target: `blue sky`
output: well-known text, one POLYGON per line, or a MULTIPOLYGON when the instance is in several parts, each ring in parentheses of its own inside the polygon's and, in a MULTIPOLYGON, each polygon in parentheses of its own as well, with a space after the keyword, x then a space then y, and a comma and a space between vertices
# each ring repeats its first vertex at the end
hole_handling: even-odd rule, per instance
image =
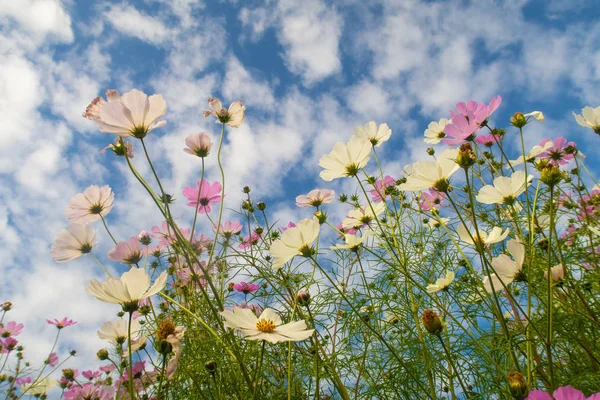
MULTIPOLYGON (((422 134, 428 123, 446 116, 458 101, 487 101, 499 93, 504 100, 492 123, 505 127, 514 111, 544 111, 547 122, 533 125, 526 137, 529 147, 545 137, 564 136, 580 145, 592 166, 599 154, 596 135, 576 124, 570 112, 600 105, 600 13, 595 0, 429 1, 408 0, 327 2, 322 0, 224 1, 169 0, 117 1, 0 0, 0 177, 0 264, 2 301, 11 300, 17 305, 12 317, 26 323, 27 334, 23 335, 33 362, 39 362, 49 350, 54 332, 43 319, 68 316, 81 322, 68 331, 69 347, 77 348, 82 356, 74 363, 85 363, 103 343, 94 336, 99 325, 117 311, 87 296, 83 289, 91 277, 102 275, 89 257, 58 265, 48 255, 55 233, 67 225, 63 212, 71 196, 94 184, 109 184, 116 192, 116 206, 109 216, 110 227, 122 240, 161 222, 156 212, 117 159, 97 152, 114 139, 80 116, 90 100, 112 88, 125 92, 133 88, 163 95, 167 101, 166 127, 152 132, 147 141, 169 191, 182 199, 181 189, 199 179, 199 162, 182 152, 186 135, 205 130, 217 138, 219 126, 201 116, 209 96, 218 96, 227 104, 240 98, 248 108, 244 127, 228 133, 224 153, 229 207, 235 208, 241 198, 241 186, 250 185, 257 200, 268 201, 273 220, 280 219, 284 225, 307 215, 294 207, 294 197, 318 186, 341 192, 353 188, 348 182, 325 183, 319 179, 318 159, 338 141, 347 141, 355 126, 373 120, 390 124, 393 139, 381 148, 385 172, 398 177, 404 164, 426 158, 422 134)), ((214 156, 208 160, 208 181, 218 179, 214 156)), ((101 242, 98 252, 102 257, 111 246, 99 227, 101 242)), ((189 211, 182 203, 175 209, 189 221, 189 211)), ((348 211, 339 207, 331 213, 339 219, 348 211)), ((147 174, 139 156, 137 166, 147 174)))

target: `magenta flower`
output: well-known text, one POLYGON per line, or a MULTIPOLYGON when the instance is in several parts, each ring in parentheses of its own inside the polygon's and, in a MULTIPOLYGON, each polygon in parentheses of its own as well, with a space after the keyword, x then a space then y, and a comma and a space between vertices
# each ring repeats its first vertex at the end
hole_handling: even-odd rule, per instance
POLYGON ((221 225, 220 232, 225 238, 230 238, 233 234, 237 234, 241 232, 242 228, 242 227, 241 223, 237 222, 225 222, 225 223, 221 225))
MULTIPOLYGON (((160 227, 156 225, 151 228, 152 236, 160 239, 158 245, 150 251, 151 253, 157 248, 161 248, 170 245, 177 240, 175 233, 171 227, 170 228, 166 222, 167 221, 163 221, 160 227)), ((184 237, 189 237, 190 233, 190 229, 185 229, 179 228, 180 234, 184 237)))
POLYGON ((436 209, 444 203, 445 199, 445 194, 430 189, 428 192, 422 192, 421 197, 419 201, 421 208, 425 211, 429 211, 432 209, 436 209))
POLYGON ((92 380, 102 375, 101 371, 97 371, 87 370, 82 372, 82 376, 86 378, 87 379, 92 380))
MULTIPOLYGON (((116 246, 108 252, 108 259, 119 262, 125 264, 137 264, 142 258, 142 251, 139 239, 135 236, 126 241, 118 242, 116 246)), ((145 247, 144 252, 145 254, 147 250, 145 247)))
POLYGON ((54 320, 46 320, 48 324, 54 325, 59 329, 63 329, 63 328, 77 324, 77 322, 69 319, 65 316, 63 319, 59 321, 59 320, 55 318, 54 320))
POLYGON ((344 228, 343 226, 343 222, 339 222, 336 226, 337 229, 343 233, 341 234, 346 234, 355 235, 358 230, 354 228, 344 228))
POLYGON ((261 237, 258 233, 252 232, 252 234, 243 238, 238 248, 239 249, 245 250, 250 248, 251 246, 257 244, 261 237))
MULTIPOLYGON (((182 268, 178 269, 176 273, 179 279, 173 283, 173 286, 178 287, 184 287, 188 285, 192 281, 193 281, 197 290, 199 290, 201 285, 202 287, 206 287, 206 280, 199 277, 204 276, 204 272, 196 263, 193 268, 193 272, 190 268, 182 268)), ((206 262, 202 261, 203 268, 205 267, 205 263, 206 262)))
POLYGON ((238 292, 246 294, 252 293, 256 291, 260 288, 260 286, 255 284, 249 284, 245 282, 241 282, 241 283, 232 285, 234 286, 232 287, 238 292))
POLYGON ((47 365, 48 363, 51 367, 55 367, 57 364, 58 366, 59 358, 56 352, 52 352, 46 361, 47 365))
POLYGON ((98 383, 94 384, 88 382, 80 386, 78 385, 73 385, 69 390, 64 393, 64 398, 67 400, 78 400, 85 399, 106 400, 110 400, 114 399, 115 393, 115 389, 109 386, 104 386, 98 383))
MULTIPOLYGON (((567 140, 563 137, 558 137, 553 142, 553 146, 537 156, 538 158, 545 159, 551 164, 557 166, 566 164, 574 158, 575 151, 575 143, 571 141, 567 143, 567 140)), ((542 146, 550 141, 550 139, 545 139, 540 142, 540 146, 542 146)))
POLYGON ((395 187, 395 179, 390 176, 385 176, 383 180, 377 180, 373 188, 370 192, 373 202, 379 202, 384 201, 388 196, 385 192, 387 187, 395 187))
POLYGON ((477 122, 473 115, 468 115, 468 116, 450 111, 452 123, 446 125, 444 129, 446 136, 441 140, 448 145, 456 145, 464 142, 473 140, 481 127, 477 122))
POLYGON ((209 213, 211 210, 210 204, 214 203, 218 203, 222 201, 221 193, 222 187, 219 182, 215 182, 212 184, 205 180, 199 180, 195 188, 191 187, 185 187, 183 190, 183 195, 191 201, 186 205, 196 207, 199 214, 209 213))
POLYGON ((4 341, 0 340, 0 353, 8 353, 12 351, 17 347, 18 341, 12 337, 7 337, 4 341))
POLYGON ((34 379, 30 376, 26 377, 19 378, 15 380, 15 384, 18 386, 20 386, 24 384, 28 384, 32 382, 33 380, 34 379))
POLYGON ((587 400, 600 400, 600 393, 594 394, 588 398, 580 391, 569 385, 558 388, 555 390, 552 396, 546 392, 539 390, 532 390, 529 394, 526 400, 587 400))
POLYGON ((482 135, 478 136, 475 140, 475 142, 479 144, 490 148, 496 143, 500 141, 501 137, 496 135, 490 134, 488 135, 482 135))
POLYGON ((99 367, 99 370, 107 374, 109 374, 116 369, 116 366, 114 364, 110 364, 108 365, 107 365, 99 367))
POLYGON ((11 321, 4 325, 0 323, 0 335, 2 338, 6 338, 12 336, 16 336, 20 334, 24 326, 22 323, 17 323, 13 321, 11 321))
POLYGON ((456 109, 457 113, 461 114, 466 117, 475 121, 477 125, 484 126, 487 120, 500 105, 502 101, 500 94, 496 97, 491 99, 489 105, 484 105, 486 104, 482 102, 478 103, 472 100, 467 103, 461 102, 456 105, 456 109))
POLYGON ((296 224, 291 221, 290 221, 287 226, 283 227, 282 226, 282 230, 283 232, 290 228, 296 227, 296 224))

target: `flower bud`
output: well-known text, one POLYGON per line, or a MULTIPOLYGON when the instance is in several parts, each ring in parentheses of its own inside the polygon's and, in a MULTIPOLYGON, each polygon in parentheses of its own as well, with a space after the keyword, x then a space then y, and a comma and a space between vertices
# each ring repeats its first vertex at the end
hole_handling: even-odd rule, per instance
POLYGON ((234 284, 235 286, 234 282, 230 282, 228 285, 228 290, 229 292, 233 292, 234 288, 234 284))
POLYGON ((427 151, 426 149, 428 155, 433 156, 435 154, 435 150, 431 147, 429 147, 428 149, 427 147, 427 151))
POLYGON ((249 186, 245 186, 242 191, 247 194, 251 192, 251 190, 249 186))
POLYGON ((63 369, 62 372, 63 377, 68 380, 73 380, 75 375, 75 373, 72 369, 68 368, 67 369, 63 369))
POLYGON ((301 306, 308 306, 310 302, 310 295, 308 291, 303 290, 299 292, 298 291, 296 298, 297 303, 301 306))
POLYGON ((508 381, 509 389, 513 399, 518 400, 522 400, 526 398, 529 392, 529 387, 522 374, 518 372, 509 372, 508 377, 508 381))
POLYGON ((6 302, 4 302, 1 306, 2 311, 8 311, 12 309, 12 303, 8 301, 6 302))
POLYGON ((541 169, 540 176, 540 180, 547 185, 551 187, 559 184, 565 177, 565 172, 561 171, 559 167, 554 165, 549 165, 541 169))
POLYGON ((516 112, 510 119, 511 124, 516 128, 520 128, 524 127, 527 123, 527 118, 520 112, 516 112))
POLYGON ((443 325, 441 320, 435 311, 427 309, 422 313, 422 321, 425 328, 429 333, 439 335, 443 329, 443 325))
POLYGON ((347 195, 343 194, 341 194, 338 199, 339 202, 344 203, 348 200, 348 199, 347 195))
POLYGON ((146 246, 147 246, 152 243, 152 239, 150 236, 146 231, 142 230, 138 236, 138 239, 140 243, 146 246))
POLYGON ((212 374, 214 374, 217 368, 217 364, 214 360, 210 360, 205 363, 205 367, 208 372, 212 374))
POLYGON ((326 222, 327 218, 327 216, 324 212, 320 211, 316 211, 314 215, 318 220, 320 225, 322 225, 326 222))
POLYGON ((476 156, 472 149, 471 145, 469 143, 465 143, 460 146, 456 161, 456 162, 461 168, 466 169, 470 168, 477 160, 476 156))
POLYGON ((266 209, 266 204, 263 202, 258 202, 256 205, 258 210, 263 211, 266 209))

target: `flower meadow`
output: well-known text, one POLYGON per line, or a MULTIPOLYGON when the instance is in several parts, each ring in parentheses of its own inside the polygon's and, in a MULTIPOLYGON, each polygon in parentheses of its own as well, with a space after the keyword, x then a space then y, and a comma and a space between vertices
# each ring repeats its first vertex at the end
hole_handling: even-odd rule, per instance
MULTIPOLYGON (((147 148, 166 123, 167 105, 161 94, 148 95, 135 89, 121 95, 114 89, 93 100, 82 115, 113 139, 104 150, 114 163, 124 163, 164 218, 151 227, 131 226, 131 237, 115 237, 111 232, 111 208, 120 195, 107 186, 92 185, 70 198, 64 229, 57 233, 50 255, 58 262, 75 262, 81 257, 92 257, 106 274, 103 280, 91 279, 86 289, 96 300, 114 305, 115 318, 100 325, 97 334, 107 344, 96 353, 100 366, 81 371, 68 367, 75 350, 61 360, 56 351, 60 339, 76 328, 78 322, 65 317, 46 321, 56 328, 56 340, 41 366, 25 362, 26 345, 18 339, 25 326, 11 319, 12 302, 3 298, 0 321, 0 392, 5 398, 124 399, 506 399, 559 400, 600 399, 600 270, 600 187, 586 167, 585 156, 569 138, 546 139, 530 149, 523 144, 529 125, 545 123, 543 112, 516 113, 507 121, 494 121, 494 111, 506 106, 498 95, 487 103, 459 102, 447 116, 431 123, 424 132, 428 159, 384 172, 377 153, 393 134, 389 125, 372 121, 357 127, 347 143, 337 143, 320 160, 322 186, 295 198, 306 217, 297 221, 272 221, 267 204, 255 197, 251 187, 238 188, 246 196, 241 204, 229 204, 221 160, 226 135, 243 124, 246 109, 239 99, 226 109, 218 98, 210 98, 204 116, 215 120, 215 131, 191 133, 181 145, 182 156, 201 166, 201 175, 178 193, 167 193, 147 148), (335 194, 327 183, 337 179, 349 180, 354 190, 335 194), (205 158, 216 157, 221 175, 205 177, 205 158), (328 216, 328 207, 346 208, 347 216, 340 221, 328 216), (95 250, 101 238, 115 244, 105 255, 95 250), (190 213, 175 216, 173 203, 185 201, 190 213), (233 209, 235 218, 224 220, 224 209, 233 209), (141 162, 150 168, 146 177, 138 170, 141 162)), ((574 121, 600 136, 600 108, 585 107, 574 121)))

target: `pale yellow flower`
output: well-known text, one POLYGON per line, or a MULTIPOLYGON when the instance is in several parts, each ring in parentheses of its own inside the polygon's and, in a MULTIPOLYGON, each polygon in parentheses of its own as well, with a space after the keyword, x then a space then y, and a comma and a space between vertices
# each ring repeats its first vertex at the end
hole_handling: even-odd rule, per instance
POLYGON ((458 149, 448 149, 441 154, 435 161, 422 161, 414 163, 408 170, 412 172, 406 177, 406 182, 398 186, 398 190, 409 191, 419 191, 434 188, 443 192, 449 187, 449 177, 459 169, 459 165, 455 161, 458 154, 458 149))
POLYGON ((424 142, 430 144, 436 144, 440 142, 445 136, 444 130, 445 126, 452 122, 445 118, 441 118, 438 123, 434 121, 429 124, 427 129, 423 132, 425 137, 424 142))
MULTIPOLYGON (((495 178, 493 182, 495 185, 487 185, 481 188, 476 198, 480 203, 487 204, 501 204, 512 205, 515 201, 517 197, 525 191, 525 173, 522 171, 515 171, 511 177, 500 176, 495 178)), ((527 175, 527 185, 529 185, 534 175, 527 175)))
POLYGON ((392 133, 392 131, 387 124, 383 123, 378 126, 374 121, 370 121, 363 126, 359 126, 355 128, 353 135, 364 140, 368 140, 373 146, 379 147, 381 144, 389 139, 392 133))
POLYGON ((600 134, 600 106, 595 108, 587 106, 582 109, 582 115, 580 115, 573 113, 574 116, 579 125, 592 129, 595 133, 600 134))
POLYGON ((544 122, 545 121, 545 117, 543 113, 540 111, 534 111, 523 115, 526 117, 532 117, 536 119, 536 120, 540 122, 544 122))
POLYGON ((492 291, 501 291, 506 286, 518 278, 523 266, 525 254, 525 250, 523 245, 520 241, 513 239, 508 241, 506 245, 508 252, 512 255, 514 259, 511 259, 508 255, 502 254, 492 259, 492 267, 493 271, 490 274, 491 280, 486 276, 483 280, 483 285, 488 293, 492 293, 492 291))
POLYGON ((319 161, 319 165, 325 169, 320 173, 320 177, 326 181, 332 181, 333 179, 356 175, 361 168, 365 167, 369 160, 372 146, 369 141, 353 136, 346 146, 341 141, 335 144, 332 152, 323 156, 319 161))
POLYGON ((298 255, 309 257, 313 255, 314 251, 311 247, 314 240, 319 236, 320 226, 318 218, 314 217, 311 219, 304 219, 299 222, 296 227, 289 228, 282 234, 281 238, 273 242, 270 248, 270 253, 273 258, 273 268, 278 269, 295 256, 298 255))
POLYGON ((502 228, 498 227, 494 227, 489 234, 483 230, 479 226, 478 233, 479 231, 479 236, 476 234, 475 229, 470 229, 470 235, 468 230, 462 225, 460 225, 457 230, 460 239, 465 242, 474 245, 481 245, 480 244, 484 245, 496 243, 504 240, 509 234, 509 230, 507 228, 503 233, 502 228), (474 239, 476 243, 472 240, 474 239))
POLYGON ((446 290, 450 285, 454 279, 455 277, 455 273, 451 271, 446 273, 446 276, 442 278, 438 278, 435 283, 436 284, 429 284, 426 289, 427 293, 433 293, 442 290, 446 290))

